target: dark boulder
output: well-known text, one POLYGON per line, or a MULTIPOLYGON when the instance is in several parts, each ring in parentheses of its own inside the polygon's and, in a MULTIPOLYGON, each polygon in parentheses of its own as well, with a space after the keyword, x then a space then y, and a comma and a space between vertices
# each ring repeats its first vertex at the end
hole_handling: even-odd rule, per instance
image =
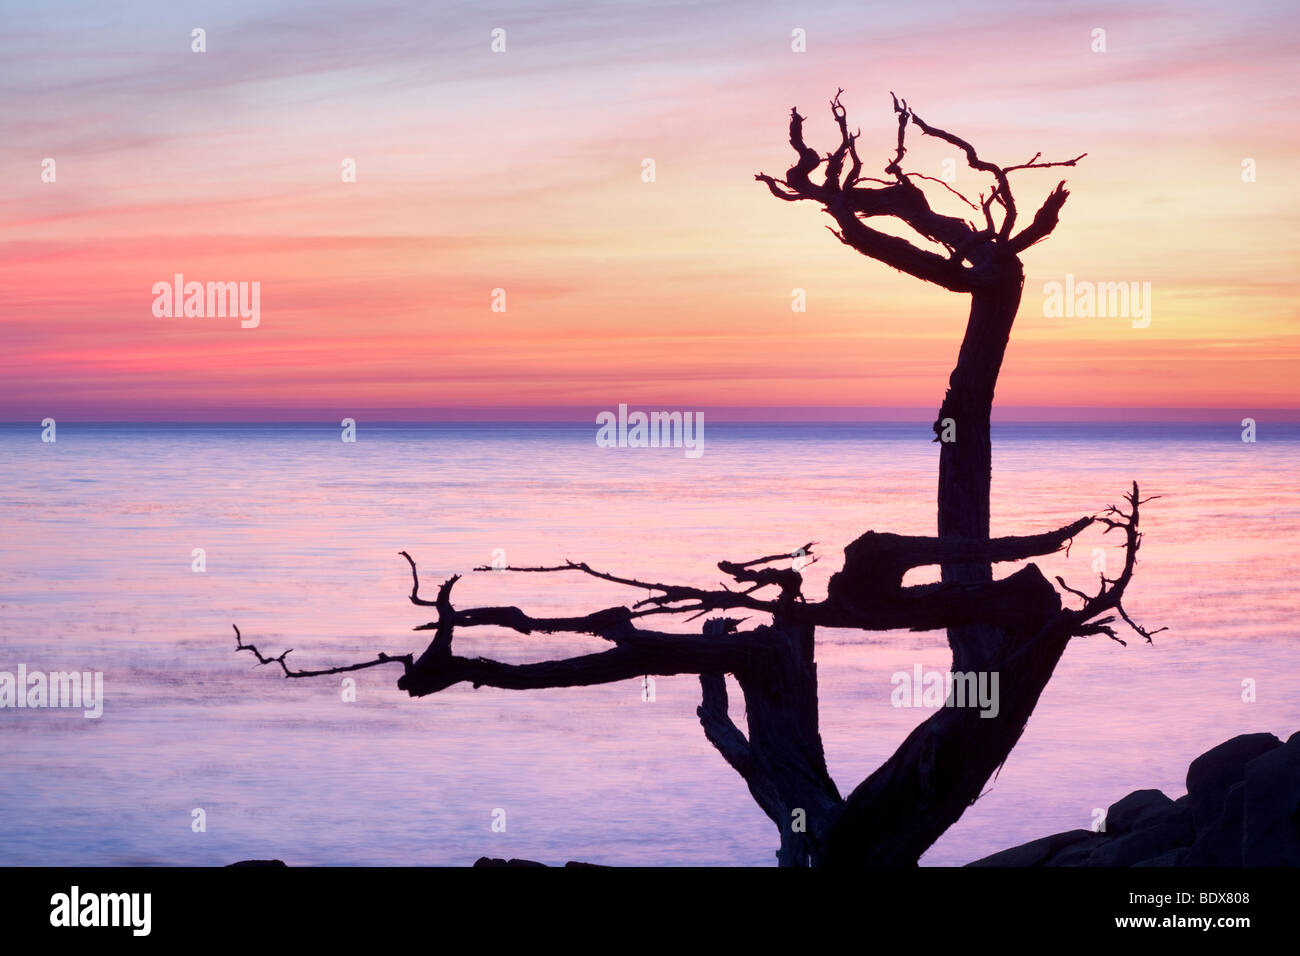
POLYGON ((1242 864, 1248 866, 1300 866, 1300 734, 1292 736, 1284 746, 1270 750, 1247 764, 1243 792, 1243 811, 1242 864))
POLYGON ((1130 833, 1158 823, 1175 813, 1178 808, 1174 801, 1159 790, 1147 789, 1132 792, 1109 807, 1105 820, 1105 832, 1113 836, 1130 833))
POLYGON ((547 867, 547 864, 535 861, 513 858, 508 860, 497 858, 480 857, 473 865, 475 867, 547 867))
MULTIPOLYGON (((537 867, 548 868, 548 864, 535 861, 513 858, 508 860, 497 858, 480 857, 472 866, 477 867, 537 867)), ((562 865, 566 868, 607 868, 602 865, 576 861, 568 861, 562 865)))
POLYGON ((1285 745, 1271 733, 1236 736, 1195 758, 1187 770, 1188 793, 1174 801, 1158 790, 1136 790, 1109 806, 1104 831, 1075 830, 1048 836, 987 856, 968 866, 1158 866, 1300 866, 1300 733, 1292 735, 1285 745))
POLYGON ((1244 782, 1238 782, 1230 787, 1223 801, 1220 814, 1197 828, 1197 837, 1187 858, 1187 866, 1242 866, 1242 817, 1244 782))
POLYGON ((1283 744, 1271 733, 1239 735, 1214 747, 1192 761, 1188 769, 1186 783, 1194 820, 1198 831, 1203 829, 1219 816, 1224 807, 1224 800, 1231 787, 1245 779, 1246 764, 1252 760, 1283 744))
POLYGON ((1050 865, 1061 865, 1058 861, 1062 856, 1082 862, 1089 854, 1106 840, 1105 835, 1089 830, 1079 829, 1052 835, 1001 851, 968 864, 970 866, 1023 867, 1050 865))
POLYGON ((253 859, 249 860, 238 861, 227 865, 227 868, 277 867, 287 867, 283 861, 276 859, 253 859))
POLYGON ((1139 867, 1172 867, 1185 866, 1187 856, 1190 851, 1188 847, 1178 847, 1156 857, 1132 864, 1139 867))
POLYGON ((1120 833, 1111 832, 1108 819, 1107 834, 1109 839, 1089 856, 1086 866, 1133 866, 1151 859, 1162 857, 1179 849, 1186 850, 1196 837, 1190 811, 1185 807, 1179 807, 1166 797, 1168 808, 1163 814, 1148 813, 1143 819, 1143 825, 1120 833))

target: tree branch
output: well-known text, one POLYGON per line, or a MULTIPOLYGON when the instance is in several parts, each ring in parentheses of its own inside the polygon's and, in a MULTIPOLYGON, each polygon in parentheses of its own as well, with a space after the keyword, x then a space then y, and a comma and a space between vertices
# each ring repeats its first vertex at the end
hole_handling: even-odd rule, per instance
POLYGON ((761 772, 754 761, 749 741, 730 718, 728 710, 729 703, 724 675, 720 673, 700 674, 701 701, 697 714, 706 737, 728 764, 740 775, 762 810, 780 827, 784 821, 785 808, 779 789, 771 778, 761 772))
POLYGON ((1104 634, 1122 645, 1127 645, 1109 625, 1114 621, 1113 617, 1095 619, 1100 615, 1112 610, 1119 614, 1120 618, 1150 644, 1155 635, 1168 629, 1164 627, 1149 630, 1137 624, 1122 605, 1123 596, 1132 579, 1142 538, 1139 528, 1139 510, 1141 505, 1161 496, 1141 497, 1136 480, 1125 499, 1129 505, 1128 513, 1113 505, 1092 519, 1105 526, 1106 531, 1119 530, 1125 534, 1125 562, 1119 576, 1113 580, 1101 574, 1098 593, 1090 596, 1079 590, 1069 587, 1061 577, 1056 578, 1057 582, 1070 593, 1083 599, 1085 603, 1082 609, 1067 611, 1075 635, 1104 634))
MULTIPOLYGON (((1016 210, 1005 171, 993 163, 981 159, 972 145, 965 140, 945 130, 931 126, 923 121, 913 110, 909 110, 904 102, 901 109, 907 113, 924 134, 944 141, 962 150, 971 168, 992 174, 998 183, 994 194, 1007 212, 999 232, 999 238, 1005 241, 1015 220, 1016 210)), ((896 100, 895 109, 900 109, 896 100)))
POLYGON ((1059 213, 1069 194, 1065 188, 1065 181, 1061 181, 1040 207, 1030 224, 1009 242, 1008 249, 1013 255, 1018 254, 1036 243, 1048 237, 1055 229, 1059 220, 1059 213))
POLYGON ((770 630, 764 627, 738 634, 727 633, 735 624, 727 620, 723 629, 705 629, 705 635, 686 635, 645 632, 606 651, 558 660, 516 665, 483 658, 448 657, 429 661, 426 667, 415 666, 398 680, 398 687, 414 697, 429 695, 461 682, 517 690, 592 685, 649 675, 728 673, 751 662, 775 644, 770 630))
POLYGON ((926 238, 941 243, 951 250, 954 244, 964 243, 973 230, 962 220, 933 213, 922 192, 904 176, 880 189, 859 188, 861 164, 856 152, 856 133, 849 134, 845 112, 838 95, 831 102, 832 114, 842 135, 838 148, 826 155, 827 169, 823 183, 813 183, 809 175, 821 165, 822 158, 803 141, 803 118, 795 108, 791 110, 790 143, 799 158, 781 181, 760 172, 754 178, 766 184, 773 195, 786 201, 808 199, 821 203, 839 225, 831 231, 845 244, 898 270, 955 291, 971 291, 975 284, 958 262, 920 248, 905 240, 871 228, 859 221, 861 216, 886 215, 898 217, 926 238), (841 183, 841 174, 846 157, 854 159, 847 179, 841 183))
POLYGON ((390 663, 401 663, 406 672, 412 667, 412 655, 389 656, 381 651, 374 660, 353 664, 316 670, 291 670, 287 664, 287 655, 292 652, 291 648, 274 657, 267 657, 252 644, 243 644, 241 632, 237 626, 232 624, 237 640, 237 651, 248 651, 254 654, 258 661, 258 666, 277 662, 281 667, 286 678, 300 678, 315 677, 350 672, 390 663))

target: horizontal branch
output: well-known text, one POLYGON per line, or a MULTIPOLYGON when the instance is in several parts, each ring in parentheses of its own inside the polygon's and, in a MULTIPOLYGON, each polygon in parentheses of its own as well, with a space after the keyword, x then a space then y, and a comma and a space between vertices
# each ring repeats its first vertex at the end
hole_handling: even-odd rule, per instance
POLYGON ((358 663, 315 670, 293 670, 287 665, 286 656, 292 652, 291 648, 274 657, 265 656, 255 645, 242 643, 242 636, 238 626, 232 624, 237 640, 237 651, 248 651, 254 654, 260 665, 279 663, 286 678, 302 678, 323 676, 351 672, 385 664, 398 663, 403 665, 404 670, 409 670, 413 662, 411 654, 393 656, 380 652, 375 659, 358 663))
POLYGON ((510 664, 484 658, 448 657, 411 670, 398 680, 398 687, 414 697, 435 693, 458 683, 518 690, 594 685, 649 675, 666 676, 680 674, 727 673, 748 665, 774 643, 769 630, 763 627, 743 634, 709 633, 708 627, 704 635, 641 634, 638 641, 624 643, 603 652, 538 663, 510 664))
POLYGON ((1059 597, 1037 566, 1031 563, 1005 578, 987 582, 969 583, 945 582, 890 589, 872 587, 859 590, 837 589, 823 602, 808 605, 802 612, 805 619, 820 626, 876 631, 895 630, 932 631, 977 624, 1008 628, 1020 626, 1026 617, 1041 616, 1043 608, 1053 603, 1059 609, 1059 597))
POLYGON ((1078 534, 1098 519, 1094 517, 1083 517, 1070 524, 1049 532, 1025 536, 1008 536, 983 541, 958 537, 909 536, 868 531, 846 547, 844 568, 831 577, 829 592, 831 596, 867 592, 882 594, 897 592, 907 571, 918 567, 947 564, 1008 562, 1053 553, 1066 546, 1078 534))
MULTIPOLYGON (((664 584, 623 577, 594 570, 584 562, 566 561, 563 565, 547 566, 507 566, 503 567, 479 566, 473 569, 478 572, 497 571, 510 571, 524 573, 551 573, 569 571, 578 571, 605 581, 660 593, 640 600, 631 605, 633 618, 653 614, 670 614, 717 610, 744 609, 759 611, 773 611, 775 605, 737 592, 707 590, 689 586, 664 584), (688 607, 669 607, 683 601, 697 602, 688 607)), ((526 620, 528 616, 519 611, 516 620, 526 620)), ((546 630, 546 627, 538 626, 529 630, 546 630)), ((552 630, 572 630, 563 626, 552 630)), ((593 633, 585 630, 580 633, 593 633)), ((549 619, 556 621, 567 619, 549 619)))
POLYGON ((1072 159, 1064 161, 1037 162, 1042 152, 1036 154, 1029 162, 1005 167, 1003 172, 1009 172, 1026 169, 1040 169, 1056 167, 1074 167, 1082 159, 1086 157, 1088 153, 1084 153, 1072 159))

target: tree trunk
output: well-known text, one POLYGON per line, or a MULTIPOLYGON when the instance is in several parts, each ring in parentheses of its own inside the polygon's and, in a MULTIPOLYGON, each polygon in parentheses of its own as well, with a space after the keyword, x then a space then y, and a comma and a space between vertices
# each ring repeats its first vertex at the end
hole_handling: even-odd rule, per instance
POLYGON ((843 801, 827 769, 819 727, 819 704, 814 656, 815 626, 801 619, 796 611, 788 610, 778 615, 773 628, 784 637, 779 654, 755 662, 735 674, 744 696, 748 731, 748 746, 742 771, 757 802, 778 827, 781 843, 776 857, 780 866, 818 866, 827 828, 843 801))
MULTIPOLYGON (((1023 285, 1023 268, 1016 258, 1000 265, 991 285, 973 295, 967 328, 935 428, 941 443, 938 488, 938 536, 954 536, 986 541, 990 535, 991 450, 990 422, 995 386, 1020 301, 1023 285)), ((1001 638, 994 629, 981 625, 949 629, 954 670, 977 670, 992 657, 1001 638)), ((942 581, 972 583, 991 581, 990 564, 943 565, 942 581)))
MULTIPOLYGON (((1000 676, 997 717, 989 717, 973 707, 943 707, 914 730, 894 754, 849 795, 829 835, 821 862, 830 867, 881 866, 914 866, 925 851, 977 800, 990 776, 1000 767, 1019 739, 1069 639, 1068 629, 1059 624, 1045 627, 1030 625, 1006 634, 1006 654, 990 662, 1000 676)), ((1059 596, 1032 564, 1021 572, 1038 589, 1037 616, 1042 625, 1060 608, 1059 596)))
MULTIPOLYGON (((823 861, 827 866, 911 866, 979 796, 989 777, 1001 766, 1019 738, 1069 639, 1063 628, 1046 626, 1061 607, 1058 593, 1032 563, 1012 576, 1023 596, 1024 624, 1011 630, 978 624, 948 629, 954 672, 998 674, 996 717, 976 707, 945 706, 916 728, 892 757, 848 796, 829 830, 823 861)), ((990 534, 991 445, 990 422, 995 385, 1022 294, 1024 270, 1015 258, 1000 264, 993 283, 973 295, 967 330, 934 431, 941 441, 938 504, 938 535, 988 541, 990 534)), ((942 565, 942 580, 956 584, 992 581, 990 563, 942 565)))

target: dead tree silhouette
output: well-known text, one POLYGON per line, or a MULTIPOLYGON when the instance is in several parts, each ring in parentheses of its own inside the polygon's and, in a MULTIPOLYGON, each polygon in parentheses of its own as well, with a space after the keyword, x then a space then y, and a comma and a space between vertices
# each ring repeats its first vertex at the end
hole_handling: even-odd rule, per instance
POLYGON ((1022 252, 1052 233, 1068 194, 1062 181, 1048 196, 1027 226, 1016 233, 1017 209, 1007 177, 1016 170, 1073 165, 1080 159, 999 166, 982 159, 964 139, 927 124, 896 97, 897 147, 882 179, 865 177, 839 92, 830 104, 841 142, 823 157, 804 143, 802 115, 792 109, 788 136, 798 158, 782 179, 757 174, 778 199, 818 202, 835 221, 834 235, 853 249, 909 275, 972 297, 967 329, 934 429, 940 445, 937 537, 867 532, 849 544, 822 600, 810 600, 788 551, 716 566, 738 585, 714 590, 621 577, 578 562, 507 569, 532 573, 576 573, 651 593, 642 600, 569 617, 537 617, 514 606, 455 608, 451 596, 459 574, 443 582, 432 600, 422 597, 416 561, 403 551, 412 575, 411 603, 436 610, 435 620, 415 628, 434 632, 423 653, 390 655, 343 666, 301 671, 245 642, 236 626, 237 649, 281 666, 286 677, 307 678, 394 664, 403 670, 396 687, 417 698, 460 683, 518 690, 591 685, 658 675, 698 674, 702 700, 697 712, 705 734, 780 831, 778 859, 782 865, 915 865, 923 852, 979 797, 983 786, 1009 756, 1070 638, 1103 634, 1115 640, 1120 619, 1149 642, 1153 633, 1137 625, 1122 606, 1140 547, 1138 485, 1134 483, 1124 502, 1043 534, 990 538, 990 415, 996 381, 1023 290, 1022 252), (815 638, 816 628, 946 630, 955 671, 999 673, 999 711, 992 719, 974 707, 943 706, 918 725, 885 763, 843 797, 827 770, 820 733, 815 638), (916 179, 929 179, 902 169, 908 125, 960 149, 973 169, 992 178, 989 194, 967 204, 982 216, 982 225, 934 212, 916 179), (1116 578, 1102 576, 1094 595, 1057 582, 1080 606, 1072 609, 1033 562, 994 580, 992 566, 1057 552, 1090 527, 1123 535, 1126 560, 1116 578), (499 627, 521 634, 567 633, 597 636, 612 645, 602 652, 521 665, 454 654, 453 640, 458 628, 499 627), (866 219, 893 216, 947 254, 931 251, 866 225, 866 219), (744 696, 746 731, 731 719, 726 674, 734 676, 744 696), (695 634, 651 629, 644 625, 659 618, 684 623, 713 614, 695 634), (938 565, 941 582, 904 587, 902 578, 912 568, 938 565), (738 613, 766 621, 742 631, 738 613))

